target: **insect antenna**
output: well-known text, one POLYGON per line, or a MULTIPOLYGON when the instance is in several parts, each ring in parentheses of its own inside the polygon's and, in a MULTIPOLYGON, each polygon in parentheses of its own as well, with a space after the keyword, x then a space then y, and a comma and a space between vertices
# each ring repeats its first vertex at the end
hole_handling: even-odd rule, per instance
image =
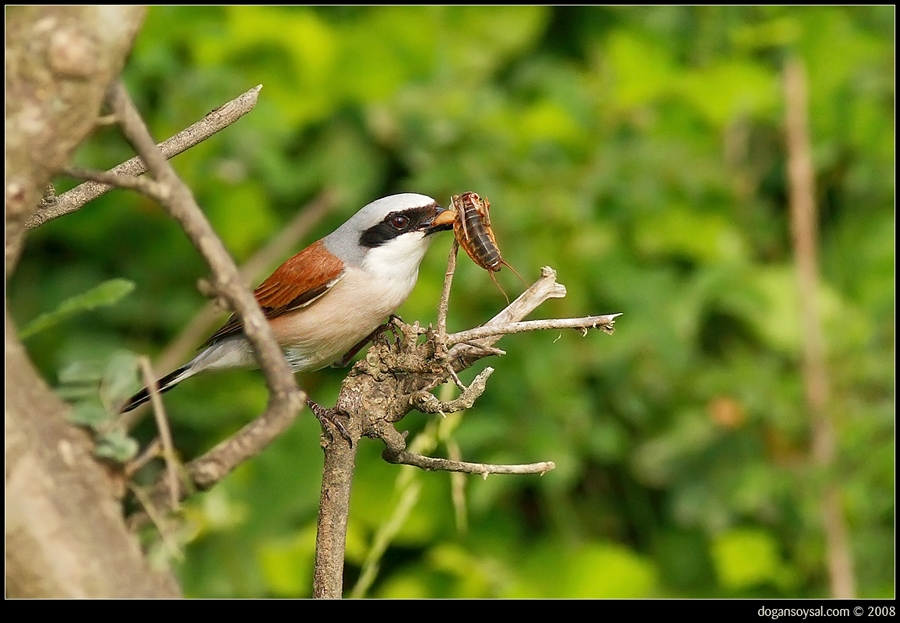
POLYGON ((510 269, 520 280, 527 288, 528 284, 514 268, 508 263, 505 260, 501 259, 501 263, 510 269))
POLYGON ((510 303, 510 301, 508 296, 500 285, 495 276, 494 272, 488 271, 488 273, 494 283, 505 297, 507 303, 507 307, 510 303))

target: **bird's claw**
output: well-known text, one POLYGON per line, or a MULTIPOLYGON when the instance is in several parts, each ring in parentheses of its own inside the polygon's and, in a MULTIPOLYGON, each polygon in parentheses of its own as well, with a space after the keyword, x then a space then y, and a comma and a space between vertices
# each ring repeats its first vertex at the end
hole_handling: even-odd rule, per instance
POLYGON ((348 442, 352 448, 354 442, 352 436, 343 423, 341 423, 337 416, 344 414, 333 409, 328 409, 307 398, 307 404, 317 419, 324 430, 337 429, 340 433, 348 442))

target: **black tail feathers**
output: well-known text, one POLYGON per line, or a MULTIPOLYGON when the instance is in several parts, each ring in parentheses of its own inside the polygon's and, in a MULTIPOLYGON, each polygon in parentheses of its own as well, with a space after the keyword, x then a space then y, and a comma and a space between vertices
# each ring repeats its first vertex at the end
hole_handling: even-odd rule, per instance
MULTIPOLYGON (((187 370, 188 366, 185 365, 168 374, 157 381, 157 385, 159 393, 165 392, 173 388, 182 380, 178 378, 187 370)), ((148 389, 144 388, 129 398, 121 408, 119 413, 125 413, 134 409, 150 400, 150 394, 148 389)))

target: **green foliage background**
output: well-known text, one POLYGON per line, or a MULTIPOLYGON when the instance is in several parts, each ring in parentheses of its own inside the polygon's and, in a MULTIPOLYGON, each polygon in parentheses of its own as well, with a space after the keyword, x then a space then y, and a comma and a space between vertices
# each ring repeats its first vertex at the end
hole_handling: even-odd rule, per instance
MULTIPOLYGON (((505 338, 485 395, 470 412, 441 421, 413 412, 400 426, 437 441, 431 452, 485 462, 556 461, 557 469, 541 477, 454 478, 384 464, 376 441, 363 442, 353 491, 346 586, 349 593, 384 525, 395 521, 368 597, 820 597, 829 595, 820 505, 823 483, 838 483, 861 597, 894 597, 894 7, 523 7, 153 7, 125 70, 126 82, 159 141, 260 82, 259 106, 242 120, 173 161, 238 261, 245 260, 323 188, 339 192, 339 207, 306 242, 325 234, 369 200, 394 192, 415 191, 444 200, 470 189, 489 197, 498 241, 508 261, 530 281, 550 264, 569 295, 542 307, 536 317, 563 317, 623 311, 615 335, 549 332, 505 338), (800 363, 801 337, 795 269, 788 227, 781 68, 791 53, 807 65, 819 218, 822 309, 838 447, 836 466, 825 473, 813 466, 800 363)), ((50 382, 72 362, 106 361, 123 349, 154 355, 204 302, 195 284, 207 271, 179 229, 150 201, 119 190, 33 232, 8 292, 9 307, 20 326, 110 279, 129 279, 136 289, 115 304, 65 318, 26 342, 50 382)), ((305 414, 288 434, 217 487, 187 504, 181 531, 185 558, 174 561, 188 596, 309 596, 321 457, 316 421, 305 414)), ((166 397, 178 449, 187 460, 215 444, 264 409, 265 387, 257 370, 194 378, 166 397)), ((451 330, 478 326, 506 304, 484 271, 462 260, 451 301, 451 330)), ((433 245, 412 298, 398 311, 406 321, 434 322, 450 236, 433 245)), ((106 169, 133 155, 112 127, 83 147, 77 164, 106 169)), ((345 371, 329 369, 298 378, 316 400, 331 405, 345 371)), ((523 288, 509 270, 498 279, 511 296, 523 288)), ((147 421, 136 434, 149 440, 153 429, 147 421)))

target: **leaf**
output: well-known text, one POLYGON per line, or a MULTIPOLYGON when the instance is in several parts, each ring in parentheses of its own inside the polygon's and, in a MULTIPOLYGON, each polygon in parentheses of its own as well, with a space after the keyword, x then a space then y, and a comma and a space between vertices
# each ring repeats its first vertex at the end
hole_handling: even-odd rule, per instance
POLYGON ((104 404, 111 405, 118 404, 133 393, 139 387, 137 358, 134 353, 127 351, 121 351, 114 354, 107 363, 100 388, 100 395, 104 404))
POLYGON ((102 405, 95 401, 80 401, 74 405, 69 419, 73 424, 95 428, 109 420, 111 416, 102 405))
POLYGON ((138 442, 134 439, 117 430, 114 430, 98 438, 94 454, 99 457, 111 459, 121 463, 129 460, 135 456, 139 448, 138 442))
POLYGON ((59 371, 58 375, 58 379, 61 385, 83 385, 88 384, 93 385, 99 382, 103 374, 100 364, 96 361, 78 360, 68 364, 59 371))
POLYGON ((97 397, 97 386, 88 384, 74 384, 72 385, 62 385, 56 389, 56 394, 63 400, 67 402, 72 403, 97 397))
POLYGON ((720 584, 728 590, 740 590, 767 583, 783 586, 789 578, 790 574, 786 573, 778 549, 777 543, 772 535, 763 529, 753 528, 741 528, 728 531, 715 538, 711 551, 720 584))
POLYGON ((307 527, 299 530, 291 536, 264 540, 258 547, 256 553, 267 589, 276 596, 295 597, 308 595, 312 579, 312 573, 315 556, 314 546, 315 542, 315 526, 311 522, 307 527))
POLYGON ((64 301, 53 311, 40 315, 25 326, 20 332, 19 338, 23 340, 39 332, 47 329, 59 323, 70 316, 83 311, 93 310, 98 307, 112 305, 132 291, 135 287, 133 282, 122 279, 111 279, 86 292, 72 297, 64 301))

